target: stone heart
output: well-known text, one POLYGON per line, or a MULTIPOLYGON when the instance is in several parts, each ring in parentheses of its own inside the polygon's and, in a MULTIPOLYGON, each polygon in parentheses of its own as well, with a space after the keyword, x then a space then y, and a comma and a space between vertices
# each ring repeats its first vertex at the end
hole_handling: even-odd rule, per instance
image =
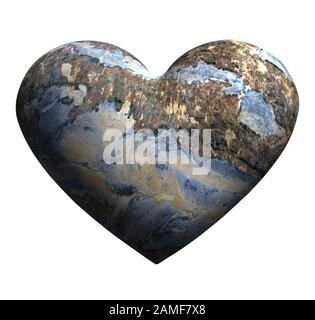
POLYGON ((66 44, 49 52, 38 60, 27 73, 20 88, 17 101, 17 117, 25 138, 38 160, 57 183, 78 205, 115 235, 152 261, 158 263, 182 248, 209 228, 242 199, 262 178, 280 155, 288 141, 293 130, 298 111, 298 97, 296 88, 288 72, 281 62, 265 51, 247 43, 232 41, 218 41, 199 46, 180 57, 162 77, 152 78, 145 67, 134 57, 118 47, 100 42, 85 41, 66 44))

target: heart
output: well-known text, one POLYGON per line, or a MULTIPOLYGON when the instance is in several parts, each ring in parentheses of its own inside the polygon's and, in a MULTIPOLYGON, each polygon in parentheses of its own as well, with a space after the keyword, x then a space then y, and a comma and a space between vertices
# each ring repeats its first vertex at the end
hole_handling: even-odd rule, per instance
POLYGON ((23 133, 31 149, 41 164, 62 189, 82 208, 112 233, 153 262, 159 263, 195 239, 222 217, 244 197, 263 177, 281 154, 292 133, 297 116, 299 102, 296 88, 289 73, 280 61, 264 50, 246 43, 228 40, 208 43, 191 50, 179 58, 162 77, 153 78, 141 62, 124 50, 103 42, 82 41, 65 44, 45 54, 30 68, 21 85, 17 100, 17 117, 23 133))

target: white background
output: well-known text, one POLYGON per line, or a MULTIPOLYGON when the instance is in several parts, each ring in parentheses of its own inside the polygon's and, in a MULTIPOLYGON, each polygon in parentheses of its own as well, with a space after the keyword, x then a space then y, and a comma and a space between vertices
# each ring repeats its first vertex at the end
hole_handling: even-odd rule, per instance
POLYGON ((0 299, 39 299, 268 299, 315 298, 314 130, 315 126, 314 46, 314 1, 233 1, 131 1, 14 1, 1 1, 0 31, 1 35, 0 53, 1 123, 0 127, 1 153, 0 252, 0 299), (173 61, 188 50, 204 43, 227 38, 249 42, 269 51, 285 63, 296 83, 300 98, 300 111, 296 127, 290 142, 278 161, 257 187, 219 222, 188 246, 158 265, 153 264, 111 234, 79 208, 51 179, 37 161, 24 140, 15 116, 15 101, 19 86, 26 71, 40 56, 56 46, 75 40, 97 40, 112 43, 127 50, 143 62, 154 75, 163 74, 173 61))

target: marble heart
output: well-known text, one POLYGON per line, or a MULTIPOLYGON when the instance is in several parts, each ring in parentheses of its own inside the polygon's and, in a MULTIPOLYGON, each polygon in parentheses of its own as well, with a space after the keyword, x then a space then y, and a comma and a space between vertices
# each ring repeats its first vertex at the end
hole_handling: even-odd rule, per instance
POLYGON ((124 50, 109 44, 90 41, 81 41, 63 45, 42 56, 30 69, 22 82, 17 99, 17 117, 23 133, 31 149, 41 164, 62 189, 82 208, 112 233, 152 261, 158 263, 182 248, 209 228, 242 199, 263 177, 281 154, 292 133, 297 116, 299 102, 296 88, 289 73, 280 61, 264 50, 243 42, 231 41, 220 41, 204 44, 184 54, 161 77, 153 78, 141 62, 124 50), (166 148, 159 148, 159 144, 150 149, 150 142, 156 142, 160 137, 166 148), (212 130, 206 142, 204 130, 212 130), (177 134, 184 131, 187 141, 177 134), (193 171, 206 168, 202 173, 193 171), (110 137, 107 132, 118 134, 110 137))

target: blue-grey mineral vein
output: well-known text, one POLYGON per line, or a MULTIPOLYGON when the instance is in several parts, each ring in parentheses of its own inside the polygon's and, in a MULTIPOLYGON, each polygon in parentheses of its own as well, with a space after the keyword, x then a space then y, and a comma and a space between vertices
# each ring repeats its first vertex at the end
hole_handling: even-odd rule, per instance
MULTIPOLYGON (((287 143, 293 130, 298 111, 298 95, 291 76, 281 62, 265 51, 247 43, 232 41, 220 41, 206 44, 189 51, 176 61, 162 77, 152 78, 146 68, 134 57, 125 51, 112 45, 99 42, 83 41, 67 44, 52 50, 38 60, 27 73, 20 88, 17 101, 17 117, 24 135, 36 157, 55 181, 77 204, 114 234, 153 262, 158 263, 183 247, 201 234, 223 216, 245 196, 267 172, 279 156, 287 143), (211 129, 211 169, 202 175, 193 175, 191 168, 197 162, 188 164, 131 164, 105 163, 104 158, 104 134, 107 129, 119 129, 127 136, 126 125, 128 121, 132 123, 135 134, 144 128, 155 130, 180 129, 211 129)), ((191 149, 182 146, 178 139, 178 148, 190 155, 191 149)))

